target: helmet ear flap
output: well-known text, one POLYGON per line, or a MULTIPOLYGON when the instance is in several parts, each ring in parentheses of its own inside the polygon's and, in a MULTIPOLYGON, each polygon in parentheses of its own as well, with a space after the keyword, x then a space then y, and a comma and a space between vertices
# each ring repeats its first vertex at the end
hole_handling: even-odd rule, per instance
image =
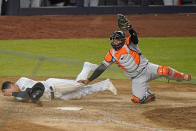
POLYGON ((114 35, 110 36, 110 40, 113 40, 113 36, 114 35))

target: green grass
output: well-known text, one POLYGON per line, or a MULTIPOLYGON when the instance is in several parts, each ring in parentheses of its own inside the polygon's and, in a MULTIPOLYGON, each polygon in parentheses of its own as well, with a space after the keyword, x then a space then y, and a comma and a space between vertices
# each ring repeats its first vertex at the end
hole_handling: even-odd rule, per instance
MULTIPOLYGON (((11 51, 24 52, 44 56, 55 58, 60 58, 73 61, 80 63, 87 61, 98 64, 100 64, 104 58, 105 55, 110 48, 110 45, 108 39, 51 39, 45 40, 0 40, 0 49, 13 50, 11 51)), ((195 78, 196 74, 196 37, 190 38, 140 38, 139 46, 142 51, 143 55, 147 57, 149 61, 160 65, 168 65, 180 71, 185 72, 190 72, 195 78)), ((38 60, 30 58, 11 55, 12 54, 4 54, 0 52, 0 76, 29 76, 33 75, 33 71, 37 64, 38 60)), ((57 63, 48 61, 44 61, 35 76, 54 77, 75 77, 80 71, 82 67, 81 64, 72 64, 72 62, 69 64, 57 63)), ((128 79, 120 69, 115 68, 112 70, 107 70, 100 78, 123 79, 128 79)))

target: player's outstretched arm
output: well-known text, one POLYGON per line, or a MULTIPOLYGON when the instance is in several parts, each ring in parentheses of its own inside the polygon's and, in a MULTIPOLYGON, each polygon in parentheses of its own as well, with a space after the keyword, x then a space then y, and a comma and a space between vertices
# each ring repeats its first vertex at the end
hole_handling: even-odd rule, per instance
POLYGON ((136 32, 133 28, 128 19, 122 14, 117 14, 118 26, 120 29, 121 30, 125 31, 129 31, 130 35, 131 35, 129 41, 130 39, 129 43, 138 44, 138 37, 136 32))
POLYGON ((98 67, 97 68, 91 76, 91 77, 86 80, 79 80, 78 82, 85 84, 87 84, 95 79, 101 75, 107 68, 104 64, 102 64, 98 67))
POLYGON ((44 90, 41 90, 43 89, 36 87, 32 87, 34 88, 28 88, 24 91, 16 92, 12 92, 12 96, 14 96, 16 101, 21 102, 34 103, 38 105, 38 106, 42 106, 42 104, 40 100, 40 98, 43 94, 44 90))
POLYGON ((130 36, 131 34, 130 38, 130 42, 128 43, 138 44, 139 40, 138 39, 137 32, 132 28, 129 30, 130 36))

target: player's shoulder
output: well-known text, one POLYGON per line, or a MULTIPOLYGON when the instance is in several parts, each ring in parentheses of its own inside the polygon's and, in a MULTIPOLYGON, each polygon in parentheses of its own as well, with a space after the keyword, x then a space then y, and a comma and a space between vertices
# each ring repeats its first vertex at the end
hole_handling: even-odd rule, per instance
POLYGON ((113 48, 112 48, 107 52, 111 54, 113 53, 113 48))
POLYGON ((30 78, 24 77, 20 77, 19 80, 26 80, 30 78))
POLYGON ((21 77, 16 81, 19 82, 30 80, 29 78, 25 77, 21 77))
POLYGON ((107 52, 106 56, 111 55, 112 57, 113 52, 113 48, 112 48, 107 52))
POLYGON ((111 48, 108 52, 105 57, 105 61, 109 62, 112 61, 113 57, 112 56, 113 52, 113 48, 111 48))

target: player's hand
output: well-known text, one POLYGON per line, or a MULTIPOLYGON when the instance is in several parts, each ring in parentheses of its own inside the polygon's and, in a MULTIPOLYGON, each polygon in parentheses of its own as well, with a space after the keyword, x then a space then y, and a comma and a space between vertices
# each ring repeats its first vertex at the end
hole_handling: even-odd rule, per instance
POLYGON ((80 80, 76 82, 82 83, 86 85, 91 81, 88 80, 80 80))
POLYGON ((30 103, 34 102, 30 99, 26 98, 22 98, 21 102, 22 101, 23 102, 30 103))
POLYGON ((36 103, 38 107, 42 107, 43 105, 41 101, 39 100, 35 101, 35 103, 36 103))
POLYGON ((10 89, 6 89, 4 90, 3 91, 3 95, 6 96, 12 96, 12 90, 10 89))

